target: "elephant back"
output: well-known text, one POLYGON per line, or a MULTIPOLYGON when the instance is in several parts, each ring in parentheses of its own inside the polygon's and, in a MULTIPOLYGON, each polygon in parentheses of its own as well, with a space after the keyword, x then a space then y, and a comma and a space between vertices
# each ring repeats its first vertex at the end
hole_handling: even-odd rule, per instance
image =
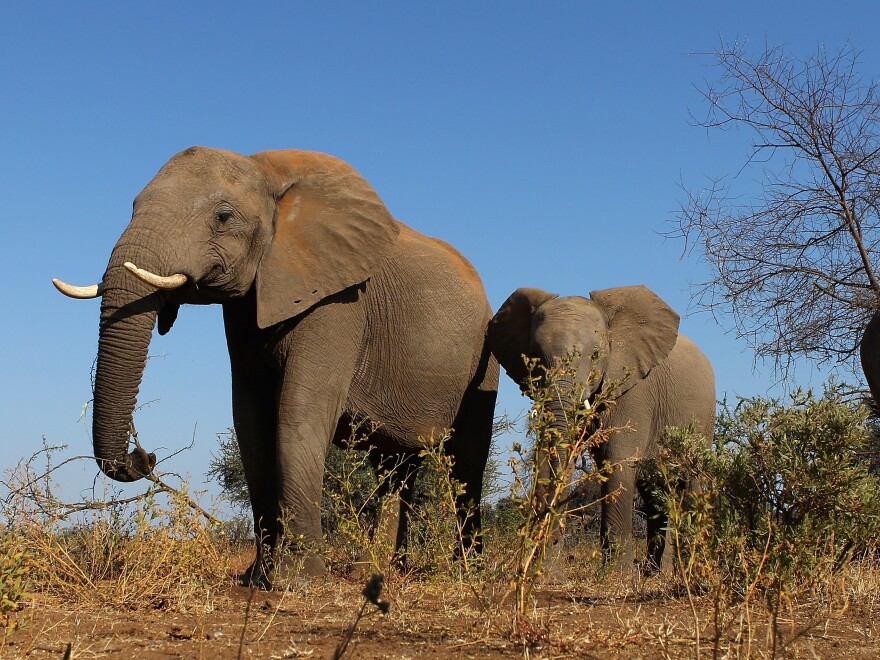
POLYGON ((400 223, 399 239, 365 287, 363 293, 367 323, 362 349, 363 359, 353 386, 359 409, 372 416, 395 433, 412 435, 412 429, 418 427, 426 437, 451 427, 465 392, 478 375, 486 388, 497 389, 498 368, 494 361, 488 366, 484 353, 486 328, 491 312, 481 281, 473 267, 453 248, 444 242, 423 235, 400 223), (394 409, 390 418, 378 419, 390 398, 380 393, 393 389, 394 409))

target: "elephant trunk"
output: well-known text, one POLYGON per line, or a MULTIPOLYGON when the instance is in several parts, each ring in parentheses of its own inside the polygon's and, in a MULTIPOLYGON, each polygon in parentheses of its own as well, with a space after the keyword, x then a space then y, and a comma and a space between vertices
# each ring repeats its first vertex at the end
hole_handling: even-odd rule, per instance
POLYGON ((547 405, 553 417, 550 428, 556 432, 551 435, 554 446, 539 447, 537 456, 539 485, 538 492, 538 500, 544 506, 549 506, 547 499, 547 485, 560 478, 560 474, 567 461, 567 455, 568 423, 566 417, 566 412, 570 413, 572 409, 571 388, 573 382, 561 376, 555 383, 556 395, 551 398, 547 405))
POLYGON ((548 407, 554 417, 550 427, 557 432, 561 444, 557 444, 556 451, 551 454, 549 467, 557 473, 562 469, 567 459, 567 451, 565 446, 568 440, 569 429, 566 414, 571 415, 573 408, 571 393, 572 382, 561 378, 557 381, 558 393, 548 403, 548 407))
POLYGON ((146 362, 149 344, 157 315, 167 299, 167 294, 159 291, 133 277, 122 265, 128 261, 146 265, 160 273, 163 269, 156 256, 157 252, 133 246, 125 233, 114 249, 104 279, 105 287, 102 298, 98 353, 95 375, 93 411, 93 441, 94 453, 101 470, 115 480, 126 482, 136 480, 148 475, 155 464, 156 457, 137 446, 128 454, 128 441, 136 399, 146 362))

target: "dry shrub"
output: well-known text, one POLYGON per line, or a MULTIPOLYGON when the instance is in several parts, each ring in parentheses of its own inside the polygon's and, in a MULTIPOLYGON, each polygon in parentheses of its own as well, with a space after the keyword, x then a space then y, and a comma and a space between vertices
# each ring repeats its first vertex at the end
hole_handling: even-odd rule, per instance
POLYGON ((20 549, 30 566, 29 577, 34 592, 56 595, 72 603, 109 605, 128 608, 153 607, 184 609, 195 607, 209 608, 214 592, 231 581, 228 560, 234 552, 218 526, 202 514, 187 494, 185 486, 171 490, 150 483, 145 494, 127 499, 109 498, 104 500, 66 504, 56 495, 50 469, 39 477, 33 467, 36 459, 43 456, 50 462, 53 448, 46 448, 8 473, 6 485, 10 492, 1 505, 8 532, 16 538, 20 549))
POLYGON ((331 446, 328 452, 325 469, 321 511, 324 540, 323 554, 334 572, 341 575, 347 575, 366 561, 377 570, 387 571, 392 558, 392 549, 386 541, 386 535, 376 531, 380 509, 377 495, 382 483, 375 473, 369 460, 370 450, 355 449, 357 437, 343 447, 331 446))
MULTIPOLYGON (((568 480, 573 464, 542 478, 541 462, 561 445, 576 456, 580 444, 551 433, 541 406, 531 416, 530 432, 546 433, 536 453, 527 446, 516 456, 520 491, 496 505, 484 521, 485 550, 479 558, 463 541, 454 498, 461 488, 450 476, 449 461, 439 441, 423 453, 410 538, 408 571, 397 571, 386 562, 386 590, 395 614, 383 623, 403 636, 414 634, 458 640, 449 655, 501 648, 508 654, 511 640, 527 654, 581 657, 615 650, 645 652, 644 644, 669 656, 701 649, 699 634, 710 635, 716 657, 782 656, 814 629, 856 604, 877 610, 880 574, 859 540, 850 548, 841 533, 855 530, 870 538, 876 517, 861 518, 862 500, 845 493, 868 493, 872 484, 845 445, 860 446, 859 424, 833 407, 804 405, 811 413, 773 417, 784 425, 756 425, 762 432, 749 435, 722 429, 718 436, 752 438, 762 466, 784 468, 786 456, 821 458, 821 469, 840 467, 854 479, 834 479, 844 490, 817 489, 827 471, 812 472, 803 465, 761 483, 791 486, 786 490, 768 489, 777 502, 782 493, 836 499, 799 508, 811 513, 798 522, 794 499, 776 513, 789 517, 767 523, 765 514, 747 517, 748 502, 735 497, 757 495, 755 473, 732 470, 744 463, 723 463, 745 488, 723 490, 709 479, 699 492, 674 490, 672 524, 680 537, 667 551, 677 553, 679 574, 649 578, 604 572, 595 539, 569 533, 582 488, 596 486, 594 475, 573 488, 568 480), (570 583, 550 586, 540 582, 544 551, 557 522, 578 545, 568 546, 562 558, 570 583), (796 561, 806 571, 790 583, 785 562, 796 561), (502 599, 517 579, 521 584, 519 604, 502 599), (692 622, 681 597, 683 578, 694 605, 692 622), (808 443, 814 434, 822 446, 813 453, 786 443, 808 443), (649 624, 648 602, 665 612, 649 624), (796 533, 800 542, 783 544, 784 534, 796 533), (766 432, 778 428, 794 429, 800 434, 766 432), (779 453, 762 443, 778 439, 779 453), (844 441, 840 450, 831 450, 836 437, 844 441), (815 539, 810 551, 803 539, 815 539), (835 533, 821 533, 827 523, 835 533)), ((7 475, 7 496, 0 505, 7 532, 0 539, 10 550, 0 568, 4 586, 3 616, 14 622, 27 591, 57 595, 73 606, 103 604, 126 608, 211 609, 213 595, 232 580, 230 562, 240 549, 223 529, 194 508, 184 489, 166 490, 145 481, 145 495, 63 505, 46 471, 38 477, 34 457, 7 475), (31 584, 15 580, 26 573, 31 584)), ((347 575, 357 555, 378 545, 370 540, 377 484, 365 454, 349 449, 330 458, 325 518, 328 530, 324 550, 335 573, 347 575)), ((727 460, 723 451, 696 453, 697 440, 683 431, 661 457, 670 485, 696 470, 700 478, 710 479, 709 462, 727 460)), ((297 605, 317 611, 332 592, 346 604, 338 578, 296 589, 297 605)), ((592 412, 572 411, 574 421, 589 421, 592 412)), ((273 613, 257 639, 282 619, 273 613)), ((242 613, 244 640, 251 599, 242 613)), ((535 394, 536 401, 549 401, 553 391, 535 394)), ((276 601, 280 613, 287 590, 276 601)))
POLYGON ((17 535, 5 531, 0 537, 0 617, 2 621, 4 638, 23 626, 18 617, 22 602, 28 597, 29 582, 28 577, 31 568, 30 563, 31 558, 17 535))
POLYGON ((613 406, 617 385, 611 384, 593 396, 591 404, 584 404, 586 384, 599 376, 589 373, 585 381, 579 384, 576 371, 579 355, 574 351, 548 368, 531 359, 525 360, 529 375, 526 393, 533 402, 527 431, 532 441, 527 447, 515 442, 510 464, 514 479, 511 500, 519 515, 519 526, 510 570, 513 575, 511 591, 515 596, 515 612, 522 618, 533 606, 532 592, 548 567, 559 571, 558 560, 569 520, 599 504, 599 500, 586 500, 584 496, 601 482, 612 467, 606 466, 600 471, 586 471, 578 469, 591 451, 609 440, 619 430, 604 426, 604 412, 613 406), (559 413, 566 418, 563 429, 553 410, 553 403, 559 404, 559 413))
MULTIPOLYGON (((324 528, 324 554, 337 574, 347 575, 355 565, 367 563, 375 570, 389 572, 394 565, 405 566, 405 575, 460 577, 462 569, 467 572, 476 552, 464 536, 462 523, 473 511, 459 511, 457 500, 464 486, 451 476, 452 459, 444 450, 450 436, 448 432, 424 441, 425 447, 418 455, 419 466, 413 489, 405 557, 394 557, 387 530, 379 527, 387 522, 380 515, 383 507, 392 504, 400 492, 390 491, 385 502, 379 502, 378 494, 388 473, 375 474, 369 459, 370 450, 356 449, 354 441, 342 448, 332 446, 326 463, 322 504, 322 520, 324 528)), ((397 488, 410 487, 405 483, 400 483, 397 488)))

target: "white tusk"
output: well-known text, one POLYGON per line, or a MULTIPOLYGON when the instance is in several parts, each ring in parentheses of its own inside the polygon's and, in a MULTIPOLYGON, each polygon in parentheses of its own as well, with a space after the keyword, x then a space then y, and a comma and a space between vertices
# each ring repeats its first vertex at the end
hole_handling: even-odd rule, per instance
POLYGON ((134 264, 130 262, 125 262, 123 266, 139 279, 148 284, 160 289, 167 290, 176 289, 186 283, 187 279, 186 275, 180 273, 169 276, 163 276, 157 275, 149 271, 139 268, 134 264))
POLYGON ((95 285, 87 286, 74 286, 66 283, 54 277, 51 281, 58 291, 69 297, 77 299, 91 299, 99 297, 102 295, 104 288, 103 282, 95 285))

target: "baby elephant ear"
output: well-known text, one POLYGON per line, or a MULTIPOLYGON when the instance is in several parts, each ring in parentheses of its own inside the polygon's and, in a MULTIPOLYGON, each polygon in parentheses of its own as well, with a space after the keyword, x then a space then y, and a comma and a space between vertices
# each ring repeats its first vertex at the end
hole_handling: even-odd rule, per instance
POLYGON ((532 288, 521 288, 512 293, 489 322, 487 340, 490 349, 498 361, 503 366, 509 377, 522 386, 525 382, 528 374, 523 358, 524 354, 530 357, 531 337, 531 322, 533 313, 546 301, 556 298, 555 294, 532 288))
POLYGON ((648 375, 653 368, 667 357, 677 341, 680 316, 653 292, 642 284, 590 292, 590 297, 604 309, 609 319, 609 352, 604 381, 623 382, 617 393, 622 394, 648 375))
POLYGON ((271 326, 305 311, 327 296, 365 281, 375 274, 399 235, 400 228, 370 185, 349 164, 325 154, 292 150, 260 152, 251 157, 262 167, 269 186, 269 192, 276 200, 273 240, 263 257, 256 276, 257 321, 260 328, 271 326))

